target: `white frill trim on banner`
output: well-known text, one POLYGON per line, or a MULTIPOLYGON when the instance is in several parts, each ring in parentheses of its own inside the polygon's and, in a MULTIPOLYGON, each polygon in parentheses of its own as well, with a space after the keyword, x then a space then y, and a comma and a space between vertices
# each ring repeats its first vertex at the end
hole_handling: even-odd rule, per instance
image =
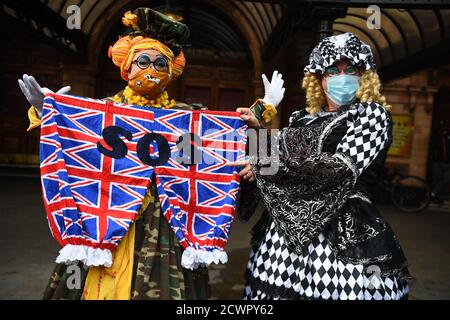
POLYGON ((223 262, 223 264, 227 263, 228 259, 226 252, 215 249, 217 250, 210 251, 198 250, 192 247, 187 247, 184 251, 182 255, 181 265, 185 268, 190 270, 197 269, 200 265, 208 266, 212 263, 218 264, 223 262))
POLYGON ((110 250, 106 249, 94 248, 82 245, 76 245, 68 244, 59 251, 59 255, 56 260, 57 263, 73 264, 78 262, 82 262, 85 266, 89 267, 96 266, 112 267, 112 255, 110 250))

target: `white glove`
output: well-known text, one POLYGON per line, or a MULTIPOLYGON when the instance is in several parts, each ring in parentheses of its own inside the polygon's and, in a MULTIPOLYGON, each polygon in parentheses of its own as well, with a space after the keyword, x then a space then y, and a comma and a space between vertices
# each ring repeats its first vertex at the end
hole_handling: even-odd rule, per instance
POLYGON ((284 82, 282 78, 282 74, 277 71, 274 71, 272 77, 270 84, 265 74, 262 75, 262 78, 265 90, 265 95, 263 99, 262 99, 265 103, 273 105, 276 108, 282 100, 284 95, 285 89, 283 86, 284 82))
MULTIPOLYGON (((27 74, 23 74, 23 79, 18 79, 19 86, 24 95, 30 104, 35 107, 39 117, 41 117, 45 95, 49 93, 53 93, 54 92, 45 87, 42 89, 33 76, 28 76, 27 74)), ((61 94, 65 94, 71 90, 71 86, 67 86, 58 90, 57 93, 61 94)))

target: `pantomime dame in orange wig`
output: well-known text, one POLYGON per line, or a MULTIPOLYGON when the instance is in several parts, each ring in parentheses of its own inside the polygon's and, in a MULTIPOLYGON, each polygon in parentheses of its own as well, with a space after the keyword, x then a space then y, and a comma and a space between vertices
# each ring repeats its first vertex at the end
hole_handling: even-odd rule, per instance
MULTIPOLYGON (((112 267, 91 267, 86 270, 80 262, 79 266, 80 286, 68 286, 74 273, 74 267, 59 263, 52 274, 44 295, 46 299, 205 299, 209 297, 208 272, 206 267, 190 270, 183 268, 181 263, 182 249, 177 238, 162 213, 155 184, 154 182, 148 189, 140 211, 139 217, 113 252, 112 267)), ((166 89, 168 84, 178 78, 182 73, 186 62, 182 49, 189 37, 189 30, 186 25, 165 15, 148 8, 138 8, 133 13, 127 12, 122 19, 123 24, 129 28, 126 34, 110 47, 108 54, 114 64, 119 68, 122 79, 127 82, 127 86, 114 96, 105 99, 113 102, 160 108, 192 109, 196 107, 187 104, 176 102, 168 96, 166 89)), ((41 88, 33 77, 25 75, 19 81, 20 88, 32 106, 29 111, 30 129, 40 126, 44 96, 50 89, 41 88)), ((66 93, 70 88, 66 87, 57 92, 66 93)))

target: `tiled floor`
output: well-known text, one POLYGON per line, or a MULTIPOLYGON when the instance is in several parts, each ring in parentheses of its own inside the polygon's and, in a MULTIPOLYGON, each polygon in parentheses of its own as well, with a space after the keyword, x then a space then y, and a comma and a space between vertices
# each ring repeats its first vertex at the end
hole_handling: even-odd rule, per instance
MULTIPOLYGON (((0 177, 0 299, 40 299, 49 276, 59 247, 52 238, 48 229, 40 195, 39 180, 30 178, 14 178, 0 177)), ((410 270, 415 279, 410 297, 414 299, 450 299, 450 228, 450 213, 428 211, 413 215, 398 213, 392 207, 384 206, 379 208, 393 228, 410 262, 410 270)), ((227 249, 229 260, 227 265, 210 268, 210 277, 213 299, 238 299, 242 296, 244 273, 249 251, 249 230, 256 220, 257 215, 247 223, 238 221, 234 223, 227 249)))

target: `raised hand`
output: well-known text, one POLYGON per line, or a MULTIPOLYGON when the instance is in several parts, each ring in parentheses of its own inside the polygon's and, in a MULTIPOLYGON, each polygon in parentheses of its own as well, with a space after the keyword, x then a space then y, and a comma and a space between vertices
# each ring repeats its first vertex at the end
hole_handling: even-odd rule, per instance
MULTIPOLYGON (((43 88, 38 84, 34 77, 24 74, 22 79, 18 79, 19 87, 29 103, 34 106, 40 118, 41 115, 44 101, 45 94, 52 93, 54 92, 45 87, 43 88)), ((64 94, 71 90, 71 86, 65 86, 57 91, 57 93, 64 94)))
POLYGON ((265 95, 263 99, 262 99, 265 103, 273 105, 275 108, 279 105, 282 100, 284 96, 285 88, 283 87, 284 81, 282 78, 282 74, 275 70, 273 73, 271 81, 269 82, 265 74, 262 75, 262 78, 265 90, 265 95))

